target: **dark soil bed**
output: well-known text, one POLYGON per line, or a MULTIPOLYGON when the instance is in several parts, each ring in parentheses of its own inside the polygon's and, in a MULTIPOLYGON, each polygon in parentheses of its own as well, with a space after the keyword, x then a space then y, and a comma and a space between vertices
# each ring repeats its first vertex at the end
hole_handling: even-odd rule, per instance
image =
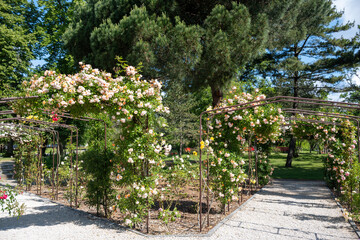
MULTIPOLYGON (((186 196, 178 200, 176 206, 181 215, 181 217, 166 225, 162 221, 158 219, 159 210, 159 205, 157 204, 150 210, 149 229, 149 234, 153 235, 186 234, 199 234, 198 213, 198 205, 199 195, 198 188, 189 186, 184 189, 185 195, 186 196)), ((244 189, 240 199, 242 201, 231 202, 229 207, 227 205, 225 215, 223 212, 219 203, 214 202, 211 206, 209 217, 210 221, 210 226, 207 226, 205 219, 207 214, 206 199, 204 196, 202 205, 203 219, 203 228, 202 233, 206 233, 220 222, 225 217, 230 214, 251 197, 257 190, 249 191, 249 189, 244 189)), ((97 216, 96 208, 87 206, 82 199, 80 202, 79 200, 80 205, 78 209, 97 216)), ((123 219, 123 215, 117 211, 110 216, 109 220, 124 226, 123 219)), ((69 206, 71 205, 64 196, 65 188, 59 188, 58 200, 53 201, 69 206)), ((43 186, 42 189, 41 196, 52 199, 52 189, 47 186, 43 186)), ((146 233, 146 221, 145 221, 134 229, 142 233, 146 233)), ((33 186, 30 192, 35 194, 40 195, 35 186, 33 186)))

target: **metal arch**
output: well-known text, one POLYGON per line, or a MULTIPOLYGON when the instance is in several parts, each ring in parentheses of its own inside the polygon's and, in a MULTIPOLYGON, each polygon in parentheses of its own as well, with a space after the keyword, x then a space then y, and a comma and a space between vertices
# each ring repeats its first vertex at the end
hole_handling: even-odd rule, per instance
MULTIPOLYGON (((52 173, 53 183, 54 183, 52 187, 52 191, 54 195, 56 198, 57 200, 58 190, 58 185, 57 188, 56 195, 55 192, 54 186, 55 182, 55 176, 54 171, 55 165, 54 167, 55 158, 54 160, 55 154, 54 146, 55 140, 55 135, 57 138, 57 143, 59 146, 59 132, 53 129, 45 129, 31 126, 19 124, 15 124, 17 125, 26 128, 35 130, 39 129, 41 131, 47 131, 52 133, 53 137, 53 166, 52 173)), ((57 154, 57 164, 58 166, 59 159, 59 155, 57 150, 56 156, 57 154)))
MULTIPOLYGON (((54 195, 55 191, 54 187, 55 181, 54 177, 55 177, 54 173, 55 151, 54 147, 55 145, 55 135, 57 139, 57 145, 59 145, 59 132, 51 128, 43 128, 31 126, 26 125, 22 124, 14 124, 14 123, 10 126, 17 126, 21 128, 25 128, 30 129, 37 131, 48 132, 52 134, 53 140, 53 163, 52 176, 53 180, 52 191, 54 195)), ((58 155, 58 151, 56 152, 57 158, 57 163, 59 160, 58 155)), ((41 180, 40 182, 40 196, 41 194, 41 180)), ((10 124, 6 124, 7 125, 11 125, 10 124)), ((1 124, 6 125, 3 123, 1 124)))
POLYGON ((10 97, 0 98, 0 104, 4 103, 8 103, 9 102, 18 100, 23 99, 39 98, 37 97, 39 96, 27 96, 23 97, 10 97))
POLYGON ((22 99, 26 99, 37 98, 40 96, 26 96, 22 97, 8 97, 0 98, 0 101, 6 101, 6 102, 22 99))
POLYGON ((358 116, 356 116, 341 114, 332 113, 315 111, 298 109, 281 109, 285 112, 298 113, 309 115, 326 116, 335 118, 340 119, 349 119, 357 123, 357 137, 358 155, 358 161, 360 164, 360 117, 358 116))
MULTIPOLYGON (((68 113, 62 113, 58 115, 61 117, 66 118, 83 121, 91 121, 91 120, 95 121, 99 121, 104 123, 104 133, 105 143, 104 141, 105 146, 104 146, 106 151, 107 147, 107 125, 105 121, 106 120, 94 118, 88 117, 74 117, 72 116, 68 113)), ((0 111, 0 115, 15 114, 17 114, 12 110, 2 110, 4 111, 0 111)), ((43 113, 48 114, 50 114, 50 111, 44 110, 43 109, 43 113)))
POLYGON ((336 123, 325 121, 310 119, 305 119, 290 117, 286 117, 287 120, 300 121, 312 123, 321 123, 327 125, 334 125, 341 126, 341 124, 337 123, 336 123))
MULTIPOLYGON (((360 104, 352 103, 347 103, 334 101, 330 101, 318 99, 313 99, 297 97, 283 96, 274 97, 238 104, 226 107, 219 108, 205 111, 200 114, 199 132, 199 172, 200 176, 199 181, 199 216, 200 233, 202 230, 202 182, 203 178, 202 173, 202 153, 200 143, 202 140, 202 135, 203 131, 202 126, 202 118, 204 114, 211 114, 212 116, 229 112, 252 108, 260 106, 268 105, 274 103, 288 103, 309 104, 314 105, 323 106, 340 109, 346 108, 347 109, 360 109, 360 104)), ((359 123, 358 125, 358 140, 359 138, 359 123)), ((360 147, 358 141, 359 152, 360 154, 360 147)), ((356 117, 351 115, 346 115, 349 116, 356 117)), ((209 164, 207 161, 207 165, 209 164)), ((360 156, 359 161, 360 163, 360 156)), ((209 225, 209 219, 208 222, 209 225)))
MULTIPOLYGON (((44 121, 36 120, 32 119, 28 119, 20 117, 15 117, 11 118, 4 118, 0 119, 0 122, 5 121, 22 121, 40 124, 42 124, 55 127, 60 127, 69 129, 73 130, 74 128, 76 131, 76 166, 75 170, 76 174, 75 179, 75 205, 76 209, 78 205, 77 197, 78 193, 78 186, 77 188, 78 182, 78 128, 75 126, 68 125, 66 124, 52 123, 44 121)), ((58 187, 57 185, 56 196, 58 196, 58 187)), ((58 175, 57 173, 57 177, 58 179, 58 175)), ((59 160, 59 155, 58 158, 59 160)))
POLYGON ((104 143, 105 151, 107 148, 107 125, 105 121, 106 120, 94 118, 89 117, 85 117, 77 118, 79 117, 74 117, 67 113, 61 113, 59 116, 66 118, 77 120, 84 121, 91 121, 89 120, 99 121, 104 123, 104 143))
MULTIPOLYGON (((76 191, 75 198, 75 204, 77 209, 78 203, 77 205, 78 186, 77 188, 78 182, 78 128, 74 126, 63 124, 55 124, 52 126, 56 126, 71 129, 71 144, 73 139, 72 135, 73 131, 71 128, 75 129, 76 131, 76 169, 75 167, 76 172, 75 191, 76 191)), ((104 123, 104 146, 106 152, 107 146, 107 125, 105 121, 106 120, 88 117, 81 117, 83 118, 74 117, 67 113, 62 113, 58 115, 65 118, 66 118, 78 120, 83 121, 88 121, 92 120, 96 121, 100 121, 104 123)), ((28 96, 24 97, 14 97, 0 98, 0 104, 3 103, 7 103, 18 100, 25 99, 38 98, 38 96, 28 96)), ((8 118, 9 121, 11 119, 16 120, 20 120, 42 124, 49 125, 49 122, 40 121, 29 119, 22 119, 8 118)), ((0 115, 13 114, 17 114, 12 110, 7 110, 3 111, 0 111, 0 115)), ((51 111, 41 110, 45 113, 49 113, 51 111)), ((72 164, 72 154, 71 156, 71 166, 72 164)), ((57 188, 57 192, 56 196, 58 196, 58 190, 57 188)), ((0 119, 1 122, 4 119, 0 119)), ((71 199, 70 201, 70 207, 71 205, 71 199)))

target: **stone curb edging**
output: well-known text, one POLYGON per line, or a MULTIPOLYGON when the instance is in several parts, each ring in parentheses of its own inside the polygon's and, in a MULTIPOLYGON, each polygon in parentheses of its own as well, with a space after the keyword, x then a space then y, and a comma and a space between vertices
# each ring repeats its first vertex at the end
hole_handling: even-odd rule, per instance
POLYGON ((202 234, 194 234, 180 235, 176 234, 172 235, 147 235, 139 232, 142 236, 149 237, 157 238, 172 237, 179 237, 177 238, 186 237, 210 237, 224 224, 228 221, 229 221, 232 216, 233 216, 250 202, 258 193, 262 191, 263 188, 258 191, 251 197, 242 204, 230 214, 227 216, 222 220, 219 223, 206 233, 202 234))
MULTIPOLYGON (((353 220, 348 218, 347 220, 344 216, 345 221, 346 219, 349 224, 350 224, 354 231, 357 235, 360 240, 360 231, 357 226, 353 220)), ((336 198, 332 191, 327 187, 327 189, 328 189, 330 193, 337 205, 340 209, 343 214, 344 214, 345 210, 345 207, 344 209, 340 202, 335 200, 336 198)))
POLYGON ((262 188, 258 191, 251 197, 242 204, 235 210, 230 214, 227 216, 215 226, 209 231, 206 235, 212 236, 217 230, 218 229, 224 224, 228 221, 238 212, 244 207, 259 193, 263 191, 263 190, 265 186, 262 188))
POLYGON ((44 200, 45 202, 49 202, 60 205, 60 206, 65 207, 80 214, 85 215, 90 219, 95 220, 99 220, 104 222, 111 226, 114 229, 120 228, 131 232, 146 238, 159 238, 180 237, 178 238, 187 237, 210 237, 224 224, 233 216, 250 202, 256 195, 262 191, 265 186, 248 199, 230 214, 223 219, 219 223, 206 233, 202 234, 188 234, 184 235, 179 234, 169 235, 149 235, 119 224, 112 221, 111 220, 96 216, 90 213, 74 208, 72 208, 64 204, 55 201, 45 197, 37 195, 36 194, 24 191, 27 195, 31 196, 35 196, 40 198, 44 200))
MULTIPOLYGON (((38 197, 48 203, 53 203, 61 207, 65 207, 74 211, 80 215, 85 216, 91 220, 95 220, 99 221, 99 220, 106 224, 110 229, 118 230, 122 229, 122 230, 131 232, 145 238, 158 238, 160 239, 165 237, 170 238, 168 237, 178 238, 185 237, 189 238, 193 237, 198 238, 207 237, 211 237, 217 230, 234 216, 238 212, 250 202, 257 194, 262 192, 265 187, 257 192, 240 206, 222 220, 207 233, 203 234, 199 234, 193 233, 195 234, 181 235, 148 235, 132 229, 128 227, 120 225, 120 224, 104 218, 95 216, 94 215, 79 209, 71 208, 69 206, 59 203, 48 198, 24 191, 24 195, 33 196, 38 197)), ((348 219, 344 218, 351 226, 354 231, 360 239, 360 233, 359 229, 356 225, 353 220, 348 219)), ((335 196, 331 190, 327 187, 328 190, 333 199, 343 214, 345 210, 339 202, 335 200, 335 196)), ((272 185, 270 182, 267 186, 272 185)))

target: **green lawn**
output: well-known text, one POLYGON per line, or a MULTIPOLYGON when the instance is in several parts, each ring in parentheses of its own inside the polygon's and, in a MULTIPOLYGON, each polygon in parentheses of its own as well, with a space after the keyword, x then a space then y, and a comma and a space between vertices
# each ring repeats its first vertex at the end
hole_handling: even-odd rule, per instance
MULTIPOLYGON (((322 159, 327 155, 320 155, 316 153, 301 152, 298 158, 294 158, 292 164, 292 168, 285 168, 284 166, 286 161, 287 153, 272 153, 270 157, 270 162, 273 166, 274 170, 272 178, 279 179, 290 179, 313 180, 324 180, 324 167, 322 159)), ((199 156, 195 156, 190 153, 190 159, 197 161, 199 156)), ((173 156, 169 156, 164 160, 171 160, 173 156)), ((185 159, 187 159, 186 153, 182 157, 185 159)), ((246 153, 243 158, 247 159, 246 153)), ((198 167, 195 163, 193 167, 198 167)))
POLYGON ((292 168, 285 168, 284 166, 286 161, 287 153, 272 153, 270 157, 270 162, 275 169, 272 177, 276 179, 292 179, 315 180, 323 180, 324 176, 324 171, 323 164, 322 160, 325 155, 320 155, 316 153, 307 153, 301 152, 298 158, 294 158, 292 164, 292 168))
MULTIPOLYGON (((292 164, 292 168, 286 168, 284 167, 286 160, 287 153, 272 153, 270 157, 270 162, 273 166, 274 170, 272 178, 279 179, 293 179, 316 180, 323 180, 324 176, 323 174, 324 172, 322 158, 327 155, 320 155, 316 153, 301 152, 299 158, 294 158, 292 164)), ((189 154, 191 160, 198 161, 198 157, 191 154, 189 154)), ((0 162, 2 161, 11 160, 11 158, 6 158, 0 157, 0 162)), ((169 156, 164 160, 171 160, 173 156, 169 156)), ((188 159, 185 153, 182 157, 188 159)))

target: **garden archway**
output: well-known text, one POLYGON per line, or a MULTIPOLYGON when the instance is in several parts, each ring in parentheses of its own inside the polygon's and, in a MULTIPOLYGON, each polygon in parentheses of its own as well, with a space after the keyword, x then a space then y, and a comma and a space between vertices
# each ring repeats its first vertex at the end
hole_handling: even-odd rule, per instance
MULTIPOLYGON (((342 110, 349 109, 357 110, 360 109, 360 104, 348 103, 316 99, 282 96, 278 96, 265 99, 265 98, 243 103, 212 109, 205 111, 200 114, 200 134, 199 138, 200 142, 199 149, 199 169, 200 173, 199 184, 199 218, 200 232, 203 226, 202 207, 203 197, 204 191, 203 184, 205 185, 207 193, 206 196, 207 216, 205 216, 207 220, 207 224, 209 227, 209 216, 210 208, 209 203, 210 167, 210 163, 209 159, 203 161, 202 157, 203 153, 204 143, 203 135, 206 133, 203 129, 203 118, 205 115, 209 116, 207 120, 211 117, 222 114, 231 113, 242 110, 251 109, 261 106, 264 106, 281 103, 291 103, 297 106, 297 109, 282 108, 283 111, 292 115, 295 121, 294 115, 298 114, 302 114, 322 116, 333 117, 331 118, 352 120, 356 122, 357 128, 358 161, 360 162, 359 126, 359 117, 351 115, 331 113, 324 111, 312 111, 302 107, 315 105, 319 107, 342 110), (203 178, 203 169, 205 169, 206 174, 203 178)), ((336 125, 332 122, 318 121, 313 120, 311 121, 325 124, 336 125)), ((250 143, 249 146, 249 173, 250 171, 250 167, 251 161, 250 156, 250 143)), ((209 121, 207 124, 207 133, 209 130, 209 121)), ((306 121, 306 119, 296 119, 302 121, 306 121)), ((230 122, 228 126, 233 126, 230 122)))
MULTIPOLYGON (((112 78, 112 74, 94 69, 89 65, 80 63, 81 71, 73 75, 58 74, 53 71, 45 71, 43 76, 35 76, 29 81, 22 82, 25 91, 21 94, 31 97, 13 98, 6 99, 15 102, 12 106, 17 115, 26 116, 30 113, 55 121, 53 116, 49 119, 49 112, 53 115, 77 119, 94 115, 102 117, 118 127, 119 133, 118 138, 114 138, 111 145, 106 145, 107 140, 105 134, 105 144, 95 151, 93 155, 100 154, 105 167, 91 168, 92 174, 96 174, 94 182, 102 182, 101 188, 106 196, 99 197, 99 201, 107 202, 101 205, 106 213, 120 209, 124 215, 125 224, 131 226, 142 222, 143 218, 147 219, 146 227, 148 232, 149 211, 155 197, 160 195, 157 186, 160 180, 159 174, 153 174, 153 171, 158 171, 165 166, 162 157, 170 152, 171 148, 163 139, 161 134, 155 132, 155 127, 158 123, 154 116, 159 113, 168 113, 169 109, 163 106, 161 92, 162 83, 157 80, 143 80, 134 67, 128 66, 124 62, 120 62, 121 69, 117 72, 118 76, 112 78), (114 188, 114 184, 118 188, 125 188, 124 192, 114 188), (122 69, 127 73, 121 77, 122 69), (107 186, 104 179, 108 179, 107 186), (114 195, 115 190, 119 193, 114 195)), ((168 208, 164 218, 176 216, 168 208)), ((0 103, 5 103, 7 100, 0 99, 0 103)), ((93 165, 97 165, 95 160, 93 165)))

